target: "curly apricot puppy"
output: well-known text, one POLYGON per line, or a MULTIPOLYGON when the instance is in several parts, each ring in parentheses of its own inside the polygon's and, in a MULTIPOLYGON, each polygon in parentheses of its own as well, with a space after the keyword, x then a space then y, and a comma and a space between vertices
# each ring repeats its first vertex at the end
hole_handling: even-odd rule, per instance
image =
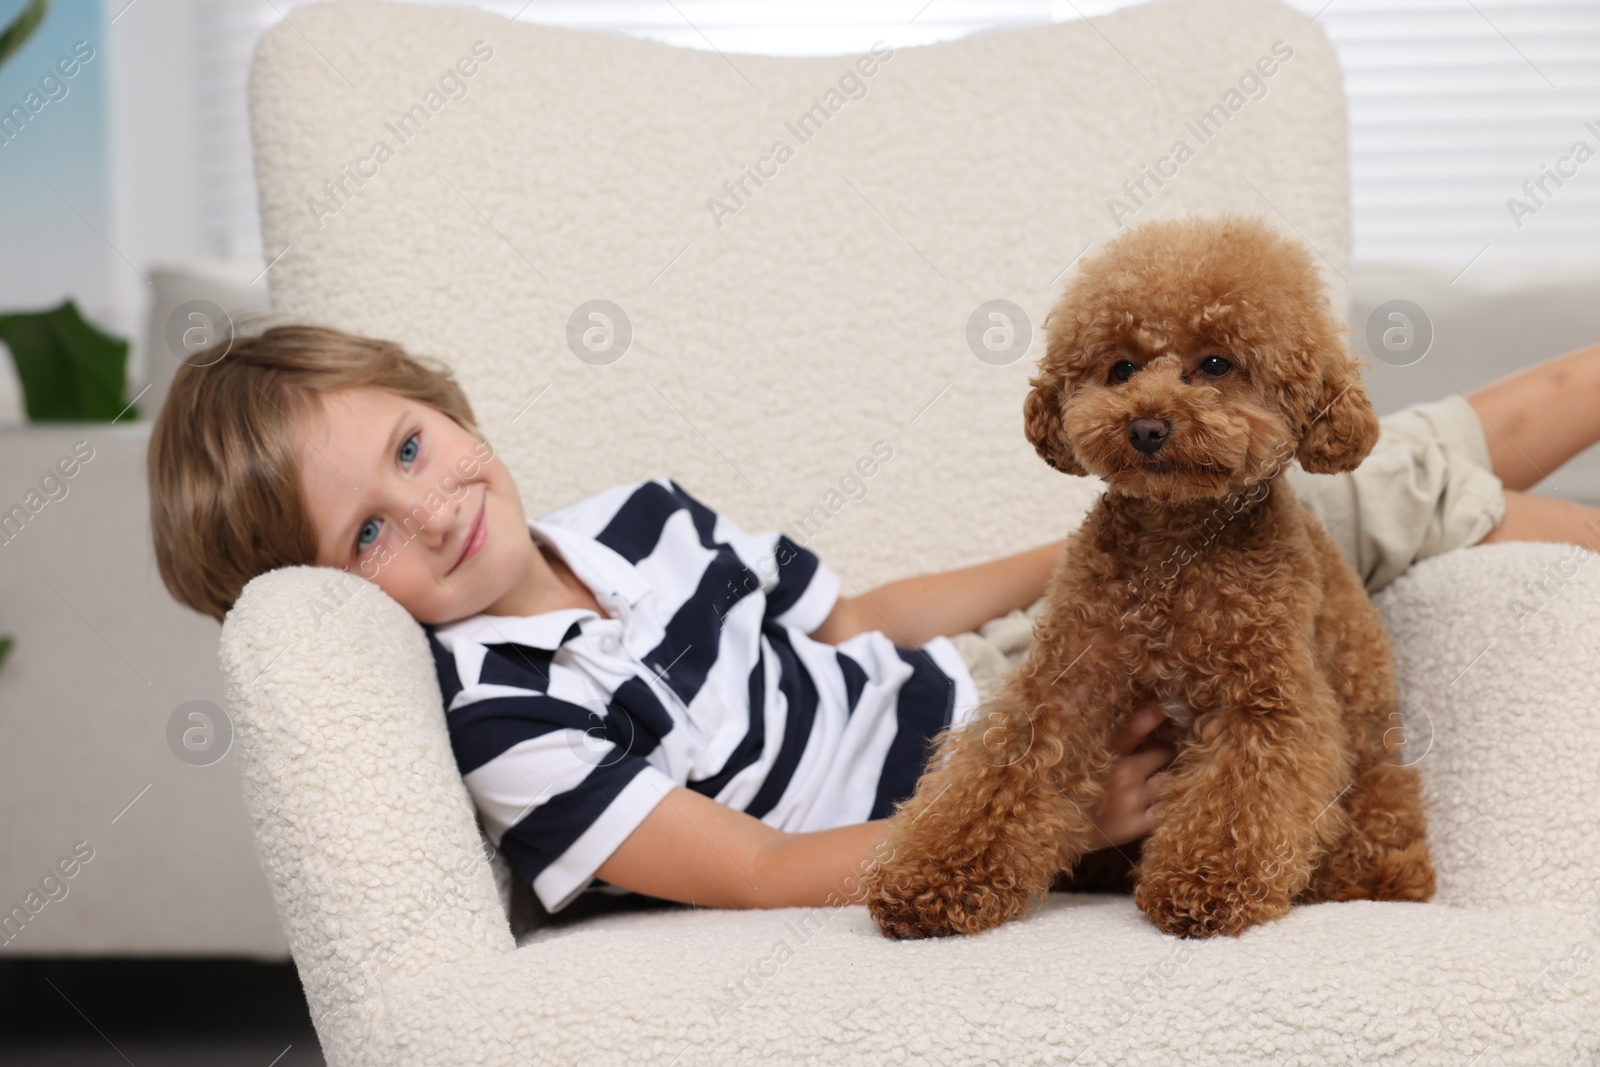
POLYGON ((1179 749, 1158 791, 1158 820, 1135 867, 1134 901, 1159 929, 1185 938, 1232 934, 1284 915, 1294 903, 1355 899, 1426 901, 1434 889, 1417 773, 1395 760, 1396 697, 1390 648, 1362 583, 1318 522, 1277 477, 1292 457, 1313 473, 1353 470, 1377 441, 1378 423, 1309 254, 1256 219, 1226 216, 1151 222, 1119 236, 1083 265, 1046 322, 1050 340, 1024 408, 1026 434, 1046 462, 1062 472, 1102 477, 1108 487, 1055 566, 1029 657, 967 725, 941 734, 928 770, 889 823, 890 857, 864 880, 870 912, 886 936, 901 938, 978 932, 1021 915, 1090 850, 1117 726, 1139 705, 1178 699, 1194 714, 1159 731, 1179 749))

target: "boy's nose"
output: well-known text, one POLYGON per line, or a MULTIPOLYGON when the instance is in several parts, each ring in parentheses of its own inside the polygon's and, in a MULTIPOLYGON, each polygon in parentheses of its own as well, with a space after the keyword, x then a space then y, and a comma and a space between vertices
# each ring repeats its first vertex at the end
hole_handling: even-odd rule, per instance
POLYGON ((454 518, 450 510, 442 510, 432 514, 425 504, 419 500, 409 514, 424 519, 415 536, 425 547, 435 550, 445 545, 448 539, 449 531, 454 528, 454 518))

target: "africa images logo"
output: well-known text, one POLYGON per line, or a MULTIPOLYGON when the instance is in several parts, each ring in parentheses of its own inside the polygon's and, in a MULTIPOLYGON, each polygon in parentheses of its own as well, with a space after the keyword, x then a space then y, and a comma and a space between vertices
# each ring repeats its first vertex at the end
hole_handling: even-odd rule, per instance
MULTIPOLYGON (((868 81, 877 71, 880 63, 886 64, 893 58, 893 50, 879 39, 869 51, 856 59, 849 69, 814 103, 793 121, 785 121, 784 128, 800 145, 807 143, 820 132, 826 122, 849 102, 864 99, 869 89, 868 81)), ((776 177, 782 165, 794 158, 795 150, 785 139, 774 140, 767 153, 756 160, 753 166, 745 165, 738 176, 722 183, 723 198, 710 197, 705 201, 712 220, 719 230, 725 218, 737 214, 768 181, 776 177), (753 181, 756 191, 749 188, 753 181)))

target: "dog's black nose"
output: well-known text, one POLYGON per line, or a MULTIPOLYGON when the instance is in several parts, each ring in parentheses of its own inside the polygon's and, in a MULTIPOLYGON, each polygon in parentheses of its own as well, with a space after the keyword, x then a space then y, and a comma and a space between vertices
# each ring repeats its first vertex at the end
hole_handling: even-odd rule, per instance
POLYGON ((1152 455, 1162 447, 1170 430, 1170 425, 1164 420, 1148 418, 1134 419, 1129 425, 1128 432, 1129 441, 1135 449, 1146 455, 1152 455))

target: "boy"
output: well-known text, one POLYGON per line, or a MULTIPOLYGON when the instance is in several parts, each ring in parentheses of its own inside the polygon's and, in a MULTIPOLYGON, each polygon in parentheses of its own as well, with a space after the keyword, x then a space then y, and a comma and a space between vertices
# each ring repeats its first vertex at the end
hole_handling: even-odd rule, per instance
MULTIPOLYGON (((148 462, 155 552, 163 580, 178 601, 220 620, 250 578, 285 564, 348 569, 375 583, 422 623, 434 652, 454 754, 491 838, 551 913, 597 885, 711 907, 818 905, 851 888, 895 803, 909 795, 940 730, 965 721, 1001 674, 1024 657, 1041 596, 1064 542, 960 570, 893 581, 860 597, 839 597, 839 578, 811 552, 777 533, 749 534, 667 477, 616 487, 528 521, 512 477, 479 433, 468 401, 442 364, 411 358, 396 345, 311 326, 283 326, 234 342, 224 358, 198 358, 180 367, 153 431, 148 462)), ((1599 511, 1518 492, 1600 437, 1600 345, 1513 375, 1472 394, 1407 409, 1385 419, 1383 440, 1363 467, 1349 475, 1287 474, 1374 591, 1417 559, 1478 541, 1547 540, 1580 543, 1599 511)), ((1144 707, 1119 731, 1103 809, 1094 817, 1107 847, 1135 842, 1154 826, 1151 778, 1174 758, 1172 746, 1144 741, 1164 712, 1144 707)))

